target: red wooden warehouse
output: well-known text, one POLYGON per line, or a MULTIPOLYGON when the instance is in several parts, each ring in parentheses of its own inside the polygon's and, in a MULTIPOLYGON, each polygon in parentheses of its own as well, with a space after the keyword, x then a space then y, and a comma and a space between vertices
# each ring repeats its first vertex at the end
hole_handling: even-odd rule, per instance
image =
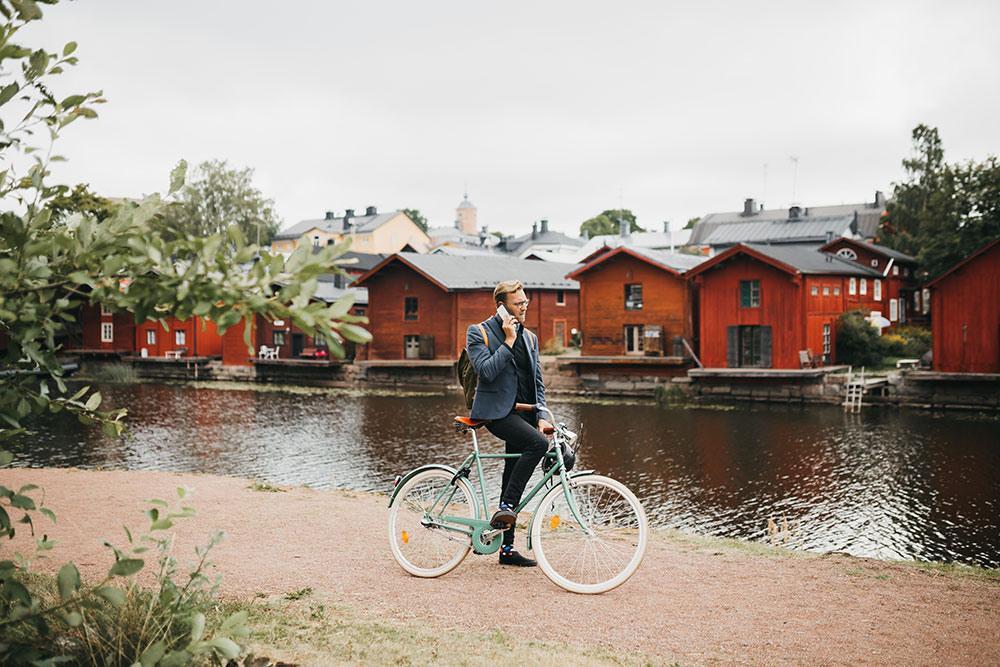
POLYGON ((412 253, 391 255, 354 284, 368 288, 370 330, 374 339, 368 346, 368 360, 456 360, 465 345, 467 325, 482 321, 495 312, 492 294, 496 284, 505 280, 521 279, 530 302, 526 326, 537 334, 543 347, 554 341, 563 347, 567 344, 572 331, 579 327, 578 282, 565 277, 576 265, 518 259, 497 255, 458 256, 441 254, 423 255, 412 253))
POLYGON ((78 310, 78 327, 71 334, 65 344, 65 349, 80 355, 99 357, 118 357, 134 354, 135 333, 134 318, 130 312, 115 312, 102 305, 85 303, 78 310))
POLYGON ((683 273, 704 261, 701 257, 622 246, 599 255, 567 276, 580 282, 580 327, 583 333, 581 356, 685 356, 678 339, 685 338, 690 344, 694 336, 692 288, 683 273))
POLYGON ((1000 373, 1000 239, 996 239, 927 284, 930 291, 933 341, 933 369, 943 372, 980 373, 1000 373))
POLYGON ((195 316, 183 321, 173 317, 167 317, 162 321, 150 320, 135 326, 135 353, 140 356, 153 357, 216 357, 222 355, 222 341, 214 322, 195 316))
POLYGON ((872 301, 876 302, 876 308, 893 326, 910 322, 925 323, 928 307, 923 302, 920 287, 915 275, 917 263, 915 258, 890 248, 872 243, 841 237, 826 244, 819 249, 823 252, 828 252, 863 266, 879 271, 882 275, 880 283, 872 283, 872 301), (878 294, 874 291, 878 287, 878 294))
POLYGON ((860 309, 867 312, 873 309, 874 283, 883 277, 879 271, 806 246, 741 244, 733 247, 692 269, 687 274, 698 286, 700 349, 701 360, 705 367, 728 368, 770 368, 793 369, 802 367, 802 353, 808 351, 812 358, 829 363, 834 361, 836 319, 845 311, 860 309))

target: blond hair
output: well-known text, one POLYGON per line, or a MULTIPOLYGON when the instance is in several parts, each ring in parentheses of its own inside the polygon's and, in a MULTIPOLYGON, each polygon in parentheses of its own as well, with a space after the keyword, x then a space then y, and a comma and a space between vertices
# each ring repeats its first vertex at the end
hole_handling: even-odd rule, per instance
POLYGON ((506 299, 506 295, 517 291, 523 289, 523 284, 519 280, 502 281, 495 287, 494 294, 494 299, 497 304, 503 303, 506 299))

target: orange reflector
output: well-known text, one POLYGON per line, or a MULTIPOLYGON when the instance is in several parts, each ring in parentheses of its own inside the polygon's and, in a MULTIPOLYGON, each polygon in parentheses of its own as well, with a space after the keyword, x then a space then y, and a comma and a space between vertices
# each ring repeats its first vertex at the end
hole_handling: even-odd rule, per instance
POLYGON ((561 521, 560 516, 558 515, 553 515, 550 520, 551 529, 553 530, 557 529, 561 521))
POLYGON ((407 531, 402 531, 401 535, 402 543, 407 544, 409 539, 409 535, 408 535, 407 531))

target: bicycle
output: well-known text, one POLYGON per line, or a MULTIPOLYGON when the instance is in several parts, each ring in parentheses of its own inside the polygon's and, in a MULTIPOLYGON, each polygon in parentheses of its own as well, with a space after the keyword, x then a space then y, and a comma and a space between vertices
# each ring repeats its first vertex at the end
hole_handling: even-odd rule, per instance
MULTIPOLYGON (((627 581, 637 569, 645 553, 649 531, 646 513, 635 495, 622 483, 589 470, 568 471, 563 448, 571 459, 577 436, 544 405, 517 404, 515 410, 547 412, 556 426, 546 430, 553 442, 543 461, 543 477, 524 497, 514 511, 520 513, 546 488, 531 516, 527 549, 532 550, 543 573, 555 584, 574 593, 591 594, 607 592, 627 581)), ((478 554, 495 554, 501 547, 503 530, 491 528, 482 459, 516 458, 520 455, 481 453, 476 431, 487 423, 460 416, 454 418, 457 430, 471 432, 472 450, 457 468, 441 464, 424 465, 396 478, 389 502, 389 539, 394 558, 404 570, 415 576, 429 578, 443 576, 457 567, 472 550, 478 554), (474 467, 480 490, 478 498, 469 479, 474 467)))

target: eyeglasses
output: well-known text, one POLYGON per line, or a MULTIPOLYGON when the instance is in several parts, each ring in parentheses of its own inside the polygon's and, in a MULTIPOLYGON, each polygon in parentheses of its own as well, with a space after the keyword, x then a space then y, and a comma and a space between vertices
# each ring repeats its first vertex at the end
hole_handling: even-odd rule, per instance
POLYGON ((527 308, 530 303, 530 300, 525 300, 523 301, 519 301, 512 304, 515 307, 521 308, 522 307, 527 308))

